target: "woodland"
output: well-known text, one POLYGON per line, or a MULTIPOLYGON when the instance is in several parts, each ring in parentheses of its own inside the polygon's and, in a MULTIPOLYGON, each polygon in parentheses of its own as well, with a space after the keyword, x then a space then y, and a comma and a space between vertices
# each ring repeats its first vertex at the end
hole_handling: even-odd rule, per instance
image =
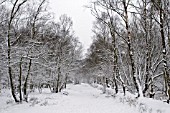
POLYGON ((58 22, 55 21, 53 13, 48 11, 48 0, 0 0, 0 94, 2 89, 9 89, 14 101, 17 103, 28 102, 29 93, 37 89, 41 94, 43 88, 49 88, 52 93, 59 93, 71 83, 75 84, 86 83, 91 84, 95 83, 103 86, 103 93, 105 93, 107 87, 111 87, 115 94, 119 93, 121 90, 124 95, 128 92, 135 94, 136 98, 144 97, 157 99, 169 103, 170 99, 170 50, 170 0, 94 0, 85 6, 95 18, 92 31, 93 32, 92 43, 87 51, 86 55, 83 56, 83 46, 74 32, 72 19, 65 14, 61 15, 58 22))

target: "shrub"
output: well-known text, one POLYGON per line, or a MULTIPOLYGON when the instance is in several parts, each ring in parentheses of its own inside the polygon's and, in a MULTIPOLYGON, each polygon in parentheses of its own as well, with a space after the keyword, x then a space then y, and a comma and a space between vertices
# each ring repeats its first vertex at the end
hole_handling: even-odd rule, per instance
POLYGON ((12 104, 14 102, 11 98, 10 100, 8 100, 7 99, 6 104, 12 104))
POLYGON ((48 101, 47 100, 41 104, 39 105, 42 106, 47 106, 48 105, 48 101))

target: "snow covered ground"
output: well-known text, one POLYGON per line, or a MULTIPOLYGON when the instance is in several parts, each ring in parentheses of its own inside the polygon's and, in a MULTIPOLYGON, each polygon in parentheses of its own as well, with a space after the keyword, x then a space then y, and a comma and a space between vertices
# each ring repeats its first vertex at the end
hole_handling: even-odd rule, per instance
POLYGON ((0 97, 0 113, 170 113, 170 105, 161 101, 144 98, 134 99, 136 98, 132 95, 128 94, 128 96, 123 97, 123 94, 119 94, 115 96, 111 95, 111 90, 110 92, 106 94, 102 94, 101 88, 97 87, 95 88, 87 84, 75 85, 70 84, 67 89, 57 94, 53 94, 47 89, 43 90, 42 94, 36 93, 30 94, 29 101, 29 103, 15 104, 11 99, 11 97, 8 92, 4 91, 6 93, 2 93, 0 97))

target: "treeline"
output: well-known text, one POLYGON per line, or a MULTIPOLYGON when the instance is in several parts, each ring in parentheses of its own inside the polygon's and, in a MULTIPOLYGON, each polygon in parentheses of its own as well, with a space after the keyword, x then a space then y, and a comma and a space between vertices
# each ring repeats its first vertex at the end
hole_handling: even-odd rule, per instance
POLYGON ((109 83, 115 90, 117 94, 121 86, 125 94, 127 90, 133 93, 137 93, 137 97, 145 96, 151 98, 155 97, 160 99, 161 97, 167 100, 168 104, 170 99, 170 90, 169 61, 170 53, 169 55, 170 41, 170 0, 94 0, 88 8, 92 11, 92 13, 96 18, 94 24, 93 33, 94 31, 93 42, 88 51, 87 56, 84 67, 82 69, 87 78, 91 81, 88 82, 95 82, 102 83, 106 87, 109 83))
POLYGON ((66 15, 63 15, 60 17, 58 22, 55 22, 52 14, 48 10, 48 1, 46 0, 1 0, 0 5, 0 65, 0 69, 1 87, 10 87, 12 96, 16 102, 28 101, 28 95, 30 91, 35 89, 33 88, 38 88, 41 93, 41 87, 44 85, 48 86, 52 92, 58 93, 62 89, 66 87, 66 83, 70 75, 77 73, 76 69, 82 56, 81 57, 82 50, 82 46, 75 35, 72 28, 73 24, 71 18, 66 15))

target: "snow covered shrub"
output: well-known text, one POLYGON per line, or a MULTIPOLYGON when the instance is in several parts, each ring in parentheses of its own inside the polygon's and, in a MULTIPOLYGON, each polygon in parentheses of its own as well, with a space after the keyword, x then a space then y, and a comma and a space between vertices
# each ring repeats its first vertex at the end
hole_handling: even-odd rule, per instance
POLYGON ((44 98, 47 99, 52 99, 54 98, 48 97, 44 98))
POLYGON ((14 102, 11 98, 10 100, 8 100, 7 99, 6 104, 12 104, 14 102))
POLYGON ((136 99, 134 99, 131 97, 126 97, 126 102, 130 105, 128 106, 132 106, 136 107, 138 103, 136 99))
POLYGON ((99 86, 96 88, 103 91, 103 86, 99 86))
POLYGON ((109 89, 107 89, 106 92, 107 95, 112 95, 114 93, 109 89))
POLYGON ((48 105, 48 101, 46 100, 44 100, 46 101, 39 105, 42 106, 47 106, 48 105))
POLYGON ((92 83, 91 86, 95 88, 99 87, 98 86, 98 84, 92 83))
POLYGON ((147 106, 143 103, 140 103, 139 106, 139 111, 140 113, 144 113, 148 111, 148 110, 147 106))
POLYGON ((121 96, 119 99, 120 102, 124 104, 125 102, 125 97, 122 98, 121 96))
POLYGON ((116 97, 116 94, 112 94, 112 96, 115 100, 116 97))
POLYGON ((40 101, 38 101, 38 98, 33 97, 31 98, 30 99, 31 105, 29 106, 35 106, 35 105, 40 103, 40 101))
POLYGON ((31 102, 38 99, 39 98, 33 97, 31 97, 29 101, 31 102))
POLYGON ((63 91, 62 94, 67 96, 69 93, 67 91, 63 91))
POLYGON ((163 113, 163 111, 159 109, 158 108, 157 113, 163 113))
POLYGON ((148 111, 148 113, 153 113, 151 112, 153 111, 151 107, 148 111))
POLYGON ((131 106, 136 107, 138 104, 137 100, 132 98, 133 97, 121 97, 120 96, 119 101, 124 104, 125 103, 127 103, 131 108, 131 106))

